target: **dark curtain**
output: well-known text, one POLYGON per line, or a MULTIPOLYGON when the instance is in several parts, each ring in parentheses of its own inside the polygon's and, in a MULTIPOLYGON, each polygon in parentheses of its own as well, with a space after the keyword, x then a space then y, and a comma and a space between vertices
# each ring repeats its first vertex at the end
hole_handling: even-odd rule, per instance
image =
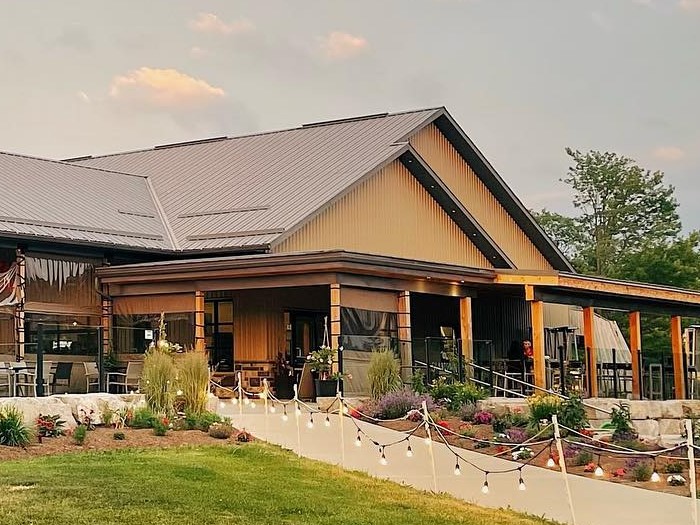
POLYGON ((344 347, 348 349, 370 351, 380 348, 392 348, 395 344, 398 335, 397 320, 397 314, 389 312, 382 312, 344 307, 341 310, 341 340, 344 347))

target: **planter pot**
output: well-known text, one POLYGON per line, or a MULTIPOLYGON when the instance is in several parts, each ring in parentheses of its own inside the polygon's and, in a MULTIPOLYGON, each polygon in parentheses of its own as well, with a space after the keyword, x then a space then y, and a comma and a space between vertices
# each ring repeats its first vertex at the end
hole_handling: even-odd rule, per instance
POLYGON ((280 399, 291 399, 293 396, 293 386, 294 380, 293 376, 289 376, 288 374, 282 374, 284 375, 275 376, 274 391, 275 389, 275 396, 280 399))
POLYGON ((333 380, 324 380, 316 379, 315 384, 316 397, 335 397, 337 388, 337 381, 333 380))

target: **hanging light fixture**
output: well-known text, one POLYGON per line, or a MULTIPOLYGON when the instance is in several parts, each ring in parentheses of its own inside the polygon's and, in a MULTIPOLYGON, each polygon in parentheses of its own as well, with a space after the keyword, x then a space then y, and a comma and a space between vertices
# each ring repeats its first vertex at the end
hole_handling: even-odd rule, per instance
POLYGON ((362 446, 362 442, 360 432, 358 428, 357 435, 355 442, 355 446, 357 447, 361 447, 362 446))
POLYGON ((384 451, 384 447, 380 445, 379 450, 381 454, 380 459, 380 464, 384 466, 386 466, 388 463, 384 451))
POLYGON ((483 494, 487 494, 489 493, 488 474, 490 473, 486 472, 485 473, 485 479, 481 489, 481 491, 483 494))
POLYGON ((660 475, 658 474, 656 462, 656 458, 654 458, 653 472, 650 478, 650 481, 656 483, 660 481, 660 475))
POLYGON ((327 414, 324 423, 324 424, 326 427, 330 427, 331 425, 330 420, 328 415, 327 414))
POLYGON ((454 470, 454 475, 456 476, 460 476, 461 474, 461 470, 459 462, 459 457, 456 457, 456 462, 454 470))
POLYGON ((307 428, 312 429, 313 429, 314 425, 313 419, 313 415, 311 414, 310 413, 309 420, 307 423, 307 428))
POLYGON ((287 409, 286 405, 283 405, 283 412, 282 419, 285 423, 288 419, 287 409))
POLYGON ((413 451, 409 441, 406 452, 406 457, 411 458, 413 457, 413 451))
POLYGON ((594 472, 594 475, 597 477, 601 477, 604 475, 604 471, 600 463, 600 455, 598 455, 598 463, 596 468, 594 472))
POLYGON ((526 486, 522 476, 522 468, 521 466, 518 470, 519 473, 518 488, 521 492, 526 490, 526 486))

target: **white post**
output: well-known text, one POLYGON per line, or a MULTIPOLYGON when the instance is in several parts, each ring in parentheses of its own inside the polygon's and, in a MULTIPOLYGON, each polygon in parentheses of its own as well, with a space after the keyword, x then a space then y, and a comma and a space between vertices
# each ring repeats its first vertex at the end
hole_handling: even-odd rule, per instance
POLYGON ((565 459, 563 449, 561 442, 560 429, 557 416, 556 414, 552 416, 552 422, 554 426, 554 434, 559 460, 559 464, 566 491, 572 519, 572 524, 576 525, 576 519, 572 497, 566 467, 565 459))
POLYGON ((341 467, 345 468, 345 450, 344 427, 344 403, 339 387, 336 394, 336 398, 338 402, 339 410, 338 414, 339 416, 340 446, 341 448, 341 467))
POLYGON ((433 490, 436 494, 438 491, 438 487, 434 454, 432 438, 429 425, 430 417, 427 409, 427 405, 424 400, 422 404, 425 428, 428 441, 429 453, 431 462, 433 482, 433 490))
POLYGON ((297 437, 297 449, 298 457, 301 457, 301 448, 300 427, 299 420, 300 416, 297 410, 299 408, 298 399, 298 386, 296 383, 294 386, 294 396, 293 400, 294 410, 294 418, 296 423, 297 437))
POLYGON ((240 429, 243 430, 243 402, 242 398, 243 392, 241 378, 241 372, 237 372, 238 395, 239 415, 239 419, 240 429))
POLYGON ((692 521, 693 525, 698 525, 697 493, 695 461, 694 454, 694 440, 692 424, 692 420, 688 419, 685 422, 687 437, 687 446, 688 452, 687 452, 689 463, 689 474, 691 505, 692 505, 691 510, 692 521))
POLYGON ((265 436, 268 441, 270 441, 268 409, 269 386, 266 377, 263 381, 264 408, 265 420, 265 436))

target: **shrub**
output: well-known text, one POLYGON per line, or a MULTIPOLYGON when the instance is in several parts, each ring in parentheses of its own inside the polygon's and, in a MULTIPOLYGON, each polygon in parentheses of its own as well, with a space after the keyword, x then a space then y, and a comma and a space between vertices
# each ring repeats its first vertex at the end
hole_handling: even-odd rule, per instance
POLYGON ((664 471, 669 474, 682 474, 684 467, 683 463, 679 462, 674 462, 666 465, 664 471))
POLYGON ((461 406, 459 410, 459 416, 461 420, 469 422, 473 421, 474 416, 478 410, 476 404, 472 403, 468 403, 461 406))
POLYGON ((168 429, 168 425, 164 421, 160 419, 155 419, 153 425, 153 434, 157 436, 161 437, 166 435, 168 429))
POLYGON ((221 417, 216 413, 205 411, 198 414, 193 412, 187 411, 184 418, 186 429, 191 430, 199 430, 203 432, 208 432, 211 425, 215 423, 221 423, 222 421, 221 417))
POLYGON ((514 411, 510 413, 510 422, 512 427, 523 428, 527 427, 529 421, 527 416, 523 412, 519 411, 514 411))
POLYGON ((552 395, 533 395, 527 399, 530 413, 529 424, 533 427, 539 427, 540 421, 544 420, 551 421, 552 415, 559 414, 561 408, 562 400, 558 396, 552 395))
POLYGON ((209 428, 208 432, 210 436, 216 439, 226 439, 230 438, 234 431, 233 427, 227 423, 213 423, 209 428))
POLYGON ((578 431, 588 426, 588 420, 582 399, 578 396, 572 396, 567 400, 563 401, 559 416, 558 414, 559 421, 562 425, 574 430, 578 431))
POLYGON ((402 385, 399 363, 391 350, 383 350, 385 351, 373 352, 368 367, 368 378, 370 385, 370 394, 373 399, 379 399, 389 393, 399 390, 402 385))
POLYGON ((428 391, 425 382, 425 375, 422 370, 418 369, 411 377, 411 383, 413 391, 418 394, 424 394, 428 391))
POLYGON ((88 427, 82 424, 77 426, 73 433, 73 440, 75 444, 82 446, 85 442, 87 437, 88 427))
POLYGON ((653 472, 652 468, 648 462, 641 462, 633 468, 632 473, 632 477, 634 481, 644 482, 649 481, 653 472))
POLYGON ((521 443, 527 440, 527 435, 525 431, 519 428, 511 428, 506 430, 505 434, 506 434, 508 441, 515 443, 521 443))
POLYGON ((476 432, 473 428, 471 424, 467 423, 462 423, 458 428, 458 433, 463 436, 470 438, 474 438, 476 436, 476 432))
POLYGON ((152 428, 156 419, 156 417, 149 407, 142 407, 135 410, 129 424, 133 428, 139 429, 148 428, 152 428))
POLYGON ((458 411, 463 405, 471 403, 474 404, 478 401, 487 397, 487 392, 471 383, 449 382, 445 377, 441 377, 432 382, 429 392, 435 401, 443 405, 453 411, 458 411))
POLYGON ((36 421, 37 425, 38 436, 41 438, 47 437, 58 437, 64 435, 65 432, 63 428, 65 421, 61 420, 59 415, 44 415, 40 414, 36 421))
POLYGON ((480 410, 482 411, 477 411, 474 415, 473 419, 473 423, 478 424, 485 424, 487 425, 492 423, 493 417, 492 412, 480 410))
POLYGON ((498 434, 504 434, 511 426, 510 419, 507 414, 499 416, 494 416, 491 423, 494 432, 498 434))
POLYGON ((120 431, 115 431, 113 434, 113 439, 116 440, 125 440, 126 437, 124 432, 120 431))
POLYGON ((377 403, 374 416, 379 419, 394 419, 404 417, 412 410, 421 410, 423 402, 425 402, 429 411, 435 409, 435 405, 430 396, 424 395, 418 395, 406 388, 395 392, 384 395, 377 403))
POLYGON ((241 442, 242 443, 246 442, 250 442, 253 440, 253 436, 249 433, 244 430, 241 431, 237 433, 235 438, 237 442, 241 442))
POLYGON ((590 452, 585 450, 581 450, 576 453, 573 459, 574 466, 585 466, 588 464, 593 462, 593 454, 590 452))
POLYGON ((33 434, 30 428, 24 425, 22 413, 15 407, 10 405, 0 409, 0 445, 20 447, 26 447, 32 440, 33 434))
POLYGON ((112 410, 106 402, 100 403, 101 418, 104 425, 108 426, 114 424, 116 419, 116 411, 112 410))
POLYGON ((643 442, 635 438, 634 434, 633 436, 629 436, 633 439, 621 439, 615 441, 617 445, 636 451, 645 452, 650 450, 650 446, 643 442))
POLYGON ((179 364, 178 371, 178 385, 181 392, 181 396, 183 403, 183 411, 188 411, 196 413, 200 413, 206 411, 207 399, 207 395, 209 387, 209 373, 207 359, 205 354, 201 352, 188 352, 182 358, 179 364))
POLYGON ((613 436, 613 441, 628 441, 636 439, 637 435, 632 423, 629 406, 621 404, 617 407, 613 407, 609 426, 614 429, 613 436))
POLYGON ((174 382, 176 374, 176 370, 173 359, 169 352, 161 350, 156 346, 146 352, 144 360, 143 371, 141 381, 141 389, 145 395, 147 406, 155 413, 165 415, 169 415, 173 410, 173 404, 175 395, 174 382))

